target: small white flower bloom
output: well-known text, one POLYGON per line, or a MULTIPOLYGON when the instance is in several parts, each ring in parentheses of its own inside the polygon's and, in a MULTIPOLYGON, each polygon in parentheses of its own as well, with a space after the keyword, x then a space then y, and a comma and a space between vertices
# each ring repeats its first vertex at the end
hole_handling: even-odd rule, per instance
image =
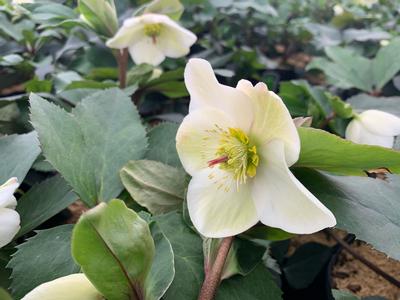
POLYGON ((194 44, 197 38, 193 33, 180 26, 166 15, 154 14, 145 14, 140 16, 127 19, 114 37, 107 41, 107 46, 111 48, 121 49, 128 48, 131 56, 133 60, 136 64, 147 63, 155 66, 160 64, 166 57, 176 58, 184 56, 188 54, 191 46, 194 44))
POLYGON ((400 118, 392 114, 377 110, 367 110, 356 116, 347 126, 345 135, 348 140, 361 144, 374 145, 390 148, 392 148, 394 143, 394 137, 400 134, 400 118))
POLYGON ((334 4, 333 11, 334 9, 334 14, 335 16, 343 14, 344 10, 342 6, 340 4, 336 4, 335 6, 334 4))
POLYGON ((34 289, 21 299, 23 300, 92 300, 100 300, 105 298, 101 295, 87 278, 84 274, 78 273, 80 274, 74 274, 59 278, 49 282, 42 284, 34 289))
POLYGON ((187 198, 189 213, 193 224, 201 234, 207 237, 220 238, 238 234, 248 229, 260 221, 266 225, 279 228, 294 233, 311 233, 336 224, 335 216, 296 179, 289 169, 298 159, 300 151, 300 141, 298 133, 289 112, 279 96, 272 92, 262 82, 254 86, 248 81, 241 79, 236 89, 218 83, 210 64, 203 59, 191 59, 185 68, 185 83, 191 97, 189 113, 182 122, 176 137, 178 154, 185 169, 192 177, 188 189, 187 198))
POLYGON ((15 197, 13 195, 19 185, 16 177, 10 179, 4 184, 0 188, 0 248, 6 245, 11 242, 14 237, 20 229, 20 217, 18 213, 14 210, 17 204, 15 197))

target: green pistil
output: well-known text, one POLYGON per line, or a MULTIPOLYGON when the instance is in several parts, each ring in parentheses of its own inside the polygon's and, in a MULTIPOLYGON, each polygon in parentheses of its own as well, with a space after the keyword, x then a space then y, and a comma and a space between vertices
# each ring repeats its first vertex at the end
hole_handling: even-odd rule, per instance
POLYGON ((152 24, 147 24, 144 26, 144 30, 145 34, 146 35, 150 37, 155 38, 159 36, 162 30, 163 26, 162 24, 158 23, 154 23, 152 24))

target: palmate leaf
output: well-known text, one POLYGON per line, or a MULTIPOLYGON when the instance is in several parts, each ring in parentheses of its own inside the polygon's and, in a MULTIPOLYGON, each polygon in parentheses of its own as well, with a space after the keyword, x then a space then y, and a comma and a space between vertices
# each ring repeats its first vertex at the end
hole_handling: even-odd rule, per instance
POLYGON ((396 151, 391 149, 375 146, 356 144, 322 130, 311 128, 299 128, 298 131, 300 135, 301 143, 301 150, 300 157, 294 167, 304 167, 327 171, 345 175, 365 175, 365 171, 384 167, 389 169, 393 173, 400 173, 400 151, 396 151))
POLYGON ((145 130, 136 109, 131 102, 128 96, 118 89, 109 89, 91 95, 80 102, 70 113, 34 94, 30 96, 32 123, 38 133, 44 155, 47 159, 62 175, 86 204, 92 206, 101 201, 107 201, 117 196, 122 191, 123 186, 119 176, 119 170, 130 160, 142 159, 147 146, 147 139, 145 135, 145 130))
POLYGON ((366 110, 373 109, 384 111, 395 115, 400 117, 400 97, 396 96, 392 97, 377 97, 371 96, 367 94, 359 94, 347 99, 347 103, 348 103, 359 113, 366 110))
POLYGON ((360 239, 369 243, 375 248, 398 260, 400 259, 400 252, 398 251, 400 246, 400 201, 399 197, 400 189, 400 177, 396 175, 389 175, 386 180, 376 179, 365 177, 339 176, 330 175, 309 169, 296 169, 294 173, 299 180, 326 206, 332 211, 337 220, 337 227, 353 233, 360 239))

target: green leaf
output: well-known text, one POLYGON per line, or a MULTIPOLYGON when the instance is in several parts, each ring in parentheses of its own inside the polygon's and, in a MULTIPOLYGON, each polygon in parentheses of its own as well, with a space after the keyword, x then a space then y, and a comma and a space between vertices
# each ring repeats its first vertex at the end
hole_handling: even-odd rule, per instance
POLYGON ((373 109, 381 110, 398 116, 400 118, 400 97, 374 97, 367 94, 359 94, 348 99, 347 98, 347 102, 359 113, 366 110, 373 109))
POLYGON ((295 236, 295 234, 290 233, 286 232, 281 229, 262 225, 258 225, 253 227, 242 234, 247 238, 256 239, 271 241, 277 241, 289 239, 295 236))
POLYGON ((172 20, 178 21, 180 18, 184 10, 183 6, 179 0, 154 0, 147 4, 146 6, 143 13, 152 13, 168 15, 172 20))
POLYGON ((369 243, 375 248, 398 260, 400 259, 400 254, 398 250, 400 246, 400 202, 398 196, 400 192, 400 177, 395 175, 389 175, 386 180, 376 179, 365 177, 337 176, 325 174, 309 169, 296 169, 294 173, 299 180, 325 205, 332 211, 337 220, 337 227, 353 233, 360 239, 369 243))
POLYGON ((18 200, 17 212, 20 214, 21 220, 21 228, 17 236, 21 236, 29 232, 73 203, 77 198, 65 181, 64 179, 57 175, 34 186, 18 200))
POLYGON ((142 158, 146 150, 147 142, 144 129, 136 109, 132 104, 129 97, 117 89, 109 89, 91 95, 83 100, 69 113, 34 94, 30 96, 32 124, 38 132, 44 155, 49 162, 56 168, 79 195, 84 202, 91 206, 101 201, 107 201, 118 195, 123 188, 118 172, 128 161, 142 158))
POLYGON ((114 199, 107 204, 103 203, 85 213, 74 228, 72 243, 72 253, 74 258, 81 267, 85 274, 99 291, 108 299, 117 300, 141 299, 138 295, 142 293, 146 278, 149 273, 154 258, 155 246, 148 225, 132 210, 127 208, 123 201, 114 199))
POLYGON ((7 291, 2 288, 0 288, 0 299, 3 300, 12 300, 12 298, 7 291))
POLYGON ((174 278, 175 273, 174 264, 174 255, 171 244, 164 234, 161 231, 159 227, 156 222, 151 222, 150 227, 151 232, 155 245, 155 253, 154 260, 149 273, 146 279, 145 284, 145 300, 157 300, 161 298, 165 293, 172 282, 174 278))
POLYGON ((12 268, 12 283, 11 287, 13 294, 16 298, 20 298, 39 285, 45 282, 53 280, 60 277, 79 272, 79 268, 72 259, 70 250, 71 244, 71 236, 73 225, 62 225, 51 229, 38 231, 36 235, 25 242, 18 247, 18 251, 14 254, 8 265, 9 268, 12 268))
POLYGON ((266 267, 261 264, 259 264, 255 269, 246 276, 237 275, 228 280, 224 280, 217 291, 216 300, 257 300, 261 299, 272 300, 278 300, 283 298, 281 296, 282 292, 274 281, 271 274, 266 267))
POLYGON ((332 289, 332 294, 335 300, 359 300, 360 298, 353 294, 347 291, 342 290, 332 289))
POLYGON ((171 243, 174 252, 175 270, 175 276, 171 285, 164 296, 166 300, 184 299, 186 300, 197 299, 199 290, 204 278, 203 262, 202 239, 190 229, 186 225, 183 220, 181 215, 175 212, 172 212, 167 214, 154 217, 154 219, 160 227, 162 231, 171 243))
POLYGON ((118 29, 118 23, 117 14, 114 2, 114 0, 78 0, 78 7, 80 12, 83 16, 85 21, 97 33, 106 37, 113 37, 118 29))
POLYGON ((393 40, 392 40, 390 44, 386 46, 381 48, 372 62, 372 74, 374 81, 375 88, 379 90, 383 88, 385 84, 391 80, 400 70, 400 62, 398 58, 398 54, 400 50, 400 39, 398 38, 393 40))
POLYGON ((40 150, 36 132, 31 132, 27 134, 5 136, 0 138, 0 182, 3 183, 12 177, 17 177, 20 183, 23 181, 27 173, 40 153, 40 150))
POLYGON ((293 166, 298 167, 305 167, 342 174, 347 175, 365 175, 365 171, 385 167, 394 173, 400 173, 400 152, 390 149, 377 146, 373 146, 356 144, 324 131, 312 128, 298 128, 301 141, 301 151, 299 161, 293 166))
POLYGON ((50 93, 52 89, 52 81, 50 80, 40 80, 36 78, 33 79, 25 83, 25 88, 27 93, 33 92, 36 93, 42 93, 40 92, 46 93, 50 93))
POLYGON ((172 211, 181 208, 185 195, 185 190, 187 186, 186 173, 182 170, 155 161, 145 160, 131 161, 125 166, 121 170, 120 174, 123 184, 134 200, 142 206, 147 208, 153 214, 160 214, 172 211))
POLYGON ((176 167, 182 167, 176 148, 176 143, 175 139, 179 124, 174 123, 170 122, 164 122, 154 127, 148 132, 149 144, 148 150, 145 156, 147 159, 152 160, 159 161, 166 164, 176 167))

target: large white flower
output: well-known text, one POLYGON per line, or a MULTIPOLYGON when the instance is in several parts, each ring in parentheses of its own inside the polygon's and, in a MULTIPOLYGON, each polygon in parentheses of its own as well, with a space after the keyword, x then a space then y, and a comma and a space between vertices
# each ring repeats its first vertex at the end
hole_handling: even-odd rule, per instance
POLYGON ((400 134, 400 118, 392 114, 377 110, 366 110, 354 118, 347 127, 345 135, 347 139, 359 144, 376 145, 389 148, 392 148, 394 143, 394 137, 400 134))
POLYGON ((20 228, 20 217, 18 213, 14 210, 17 204, 15 197, 13 195, 19 185, 17 178, 11 178, 4 184, 0 188, 0 248, 8 244, 18 232, 20 228))
POLYGON ((45 283, 40 285, 34 289, 20 300, 88 300, 97 300, 104 299, 102 295, 101 295, 87 278, 84 274, 78 273, 59 278, 45 283))
POLYGON ((185 83, 191 97, 189 113, 182 122, 176 137, 178 154, 186 171, 192 176, 188 189, 187 197, 189 213, 194 225, 200 233, 207 237, 219 238, 238 234, 248 229, 260 221, 266 225, 280 228, 293 233, 311 233, 336 224, 335 216, 296 179, 288 168, 298 160, 300 149, 299 135, 288 111, 282 100, 262 83, 253 86, 249 81, 241 80, 235 88, 219 84, 209 63, 201 59, 191 59, 185 68, 185 83))
POLYGON ((167 57, 176 58, 184 56, 188 54, 191 46, 194 44, 197 38, 193 33, 180 26, 166 15, 154 14, 144 14, 144 15, 130 18, 124 21, 123 25, 112 39, 107 41, 107 46, 111 48, 121 49, 128 48, 133 61, 137 64, 146 63, 154 65, 158 65, 167 57))

